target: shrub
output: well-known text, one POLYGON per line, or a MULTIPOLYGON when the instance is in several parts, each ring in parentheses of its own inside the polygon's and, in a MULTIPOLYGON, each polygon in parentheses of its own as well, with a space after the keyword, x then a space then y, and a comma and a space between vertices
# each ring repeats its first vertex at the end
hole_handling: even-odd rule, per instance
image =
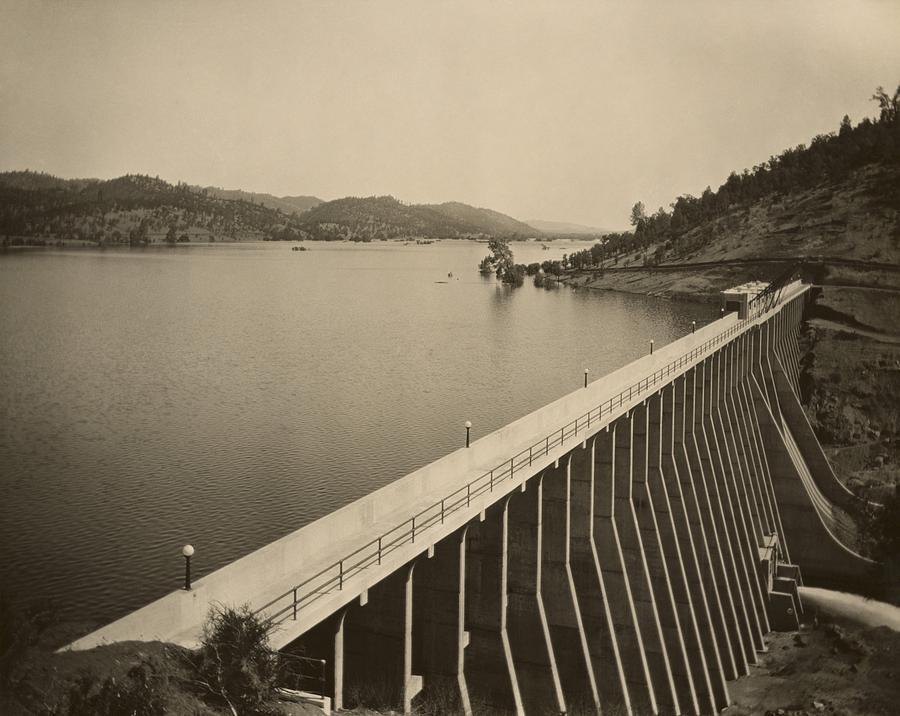
POLYGON ((215 607, 211 610, 203 629, 201 645, 195 666, 202 684, 214 698, 224 703, 235 715, 272 713, 268 704, 274 699, 277 670, 277 653, 269 647, 269 637, 274 625, 270 620, 259 618, 245 605, 237 609, 226 607, 215 607))
POLYGON ((516 264, 501 277, 502 283, 516 287, 520 287, 523 285, 526 272, 525 266, 521 264, 516 264))

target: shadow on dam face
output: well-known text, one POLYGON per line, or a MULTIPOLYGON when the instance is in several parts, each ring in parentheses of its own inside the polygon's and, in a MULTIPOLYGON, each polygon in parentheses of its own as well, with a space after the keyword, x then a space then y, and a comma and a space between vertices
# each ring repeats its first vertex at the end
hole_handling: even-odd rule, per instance
POLYGON ((198 581, 191 590, 172 594, 71 644, 76 649, 124 639, 162 639, 193 647, 210 603, 247 604, 279 624, 272 645, 325 662, 324 690, 336 709, 363 704, 410 711, 418 704, 468 714, 485 706, 511 713, 711 713, 729 704, 728 681, 746 673, 764 649, 768 631, 796 629, 803 607, 801 584, 851 584, 864 578, 872 564, 852 550, 856 519, 867 507, 838 483, 798 402, 797 337, 808 287, 796 282, 781 288, 777 299, 725 317, 317 521, 198 581))

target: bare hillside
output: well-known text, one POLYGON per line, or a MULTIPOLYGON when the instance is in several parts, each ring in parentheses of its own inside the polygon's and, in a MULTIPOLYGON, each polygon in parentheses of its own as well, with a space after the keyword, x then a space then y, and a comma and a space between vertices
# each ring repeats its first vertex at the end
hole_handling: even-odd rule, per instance
POLYGON ((808 190, 765 199, 745 208, 734 209, 724 216, 692 229, 685 234, 685 243, 690 245, 702 244, 699 248, 671 258, 664 263, 712 261, 765 257, 769 258, 822 256, 900 264, 900 167, 893 165, 869 165, 853 173, 848 179, 836 184, 827 183, 808 190))

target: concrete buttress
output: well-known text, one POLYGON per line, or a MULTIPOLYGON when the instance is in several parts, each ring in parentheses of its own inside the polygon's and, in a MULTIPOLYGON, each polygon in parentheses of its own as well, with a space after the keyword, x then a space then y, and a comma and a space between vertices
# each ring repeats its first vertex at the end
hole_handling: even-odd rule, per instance
POLYGON ((570 558, 571 507, 570 455, 556 465, 547 468, 542 475, 542 551, 541 592, 563 692, 568 710, 599 711, 600 701, 573 577, 570 558))

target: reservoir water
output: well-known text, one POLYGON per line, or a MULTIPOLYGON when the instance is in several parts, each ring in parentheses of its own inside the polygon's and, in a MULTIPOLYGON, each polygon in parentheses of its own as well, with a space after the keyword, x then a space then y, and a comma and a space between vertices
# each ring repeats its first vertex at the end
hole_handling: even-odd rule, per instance
MULTIPOLYGON (((179 587, 183 567, 180 546, 192 542, 197 578, 463 445, 467 419, 476 438, 582 385, 584 367, 594 379, 644 354, 652 337, 658 347, 688 332, 691 319, 706 320, 716 309, 612 292, 535 289, 530 283, 511 291, 475 269, 487 246, 473 242, 446 241, 424 246, 400 244, 308 244, 310 251, 293 253, 289 244, 242 244, 123 250, 33 251, 0 255, 0 400, 0 586, 17 599, 49 599, 69 618, 105 622, 179 587)), ((513 245, 517 261, 541 261, 587 245, 554 243, 548 252, 536 244, 513 245)))

